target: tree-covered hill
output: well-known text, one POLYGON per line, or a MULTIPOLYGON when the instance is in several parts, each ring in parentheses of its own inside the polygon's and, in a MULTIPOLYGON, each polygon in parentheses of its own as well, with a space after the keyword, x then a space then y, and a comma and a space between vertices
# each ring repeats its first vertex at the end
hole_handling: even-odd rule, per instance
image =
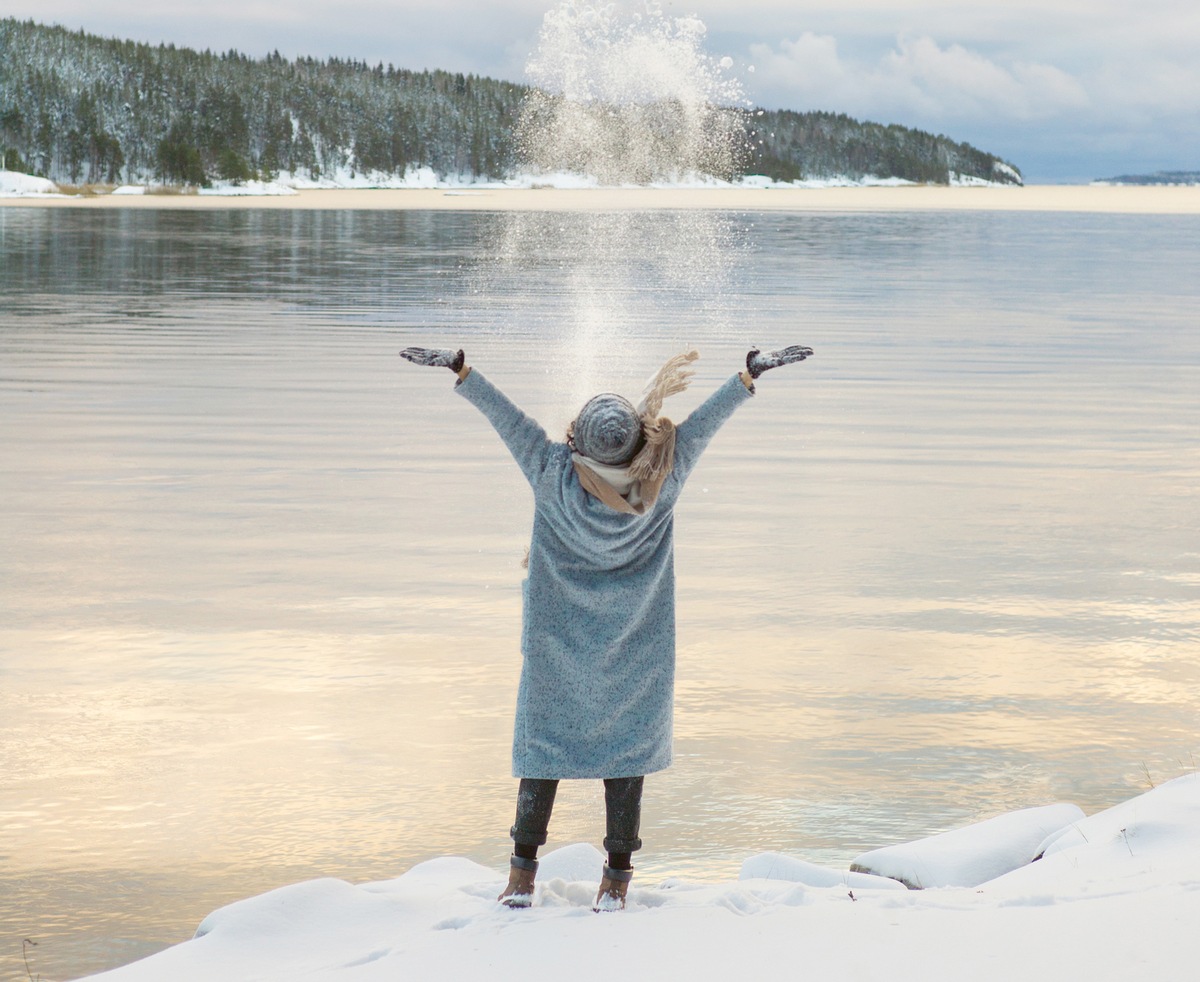
POLYGON ((1009 184, 1022 184, 1019 170, 1003 160, 964 143, 955 143, 948 138, 900 126, 857 121, 845 115, 819 112, 776 111, 752 115, 754 129, 760 148, 754 171, 784 182, 845 176, 858 179, 868 175, 897 178, 920 183, 944 184, 957 177, 1009 184))
MULTIPOLYGON (((514 134, 528 88, 520 84, 440 71, 414 71, 339 59, 285 59, 277 53, 255 59, 233 51, 221 54, 117 40, 11 18, 0 20, 0 159, 5 169, 25 171, 69 183, 165 182, 182 185, 275 176, 282 172, 313 178, 336 174, 400 175, 427 167, 440 178, 503 179, 520 167, 514 134)), ((938 184, 960 177, 1020 184, 1019 172, 998 158, 963 144, 901 127, 864 123, 828 113, 746 112, 747 148, 740 165, 743 173, 765 174, 777 179, 891 177, 938 184)))
POLYGON ((1200 171, 1160 171, 1151 174, 1123 175, 1098 180, 1098 183, 1120 185, 1145 186, 1191 186, 1200 185, 1200 171))
POLYGON ((522 91, 512 84, 443 72, 416 72, 340 60, 284 59, 276 53, 256 60, 232 51, 223 54, 110 39, 9 19, 0 21, 0 142, 8 166, 71 182, 150 178, 179 183, 201 183, 212 178, 244 179, 254 172, 274 174, 282 170, 316 176, 342 168, 403 174, 410 167, 431 166, 436 172, 500 176, 512 165, 510 133, 522 91))

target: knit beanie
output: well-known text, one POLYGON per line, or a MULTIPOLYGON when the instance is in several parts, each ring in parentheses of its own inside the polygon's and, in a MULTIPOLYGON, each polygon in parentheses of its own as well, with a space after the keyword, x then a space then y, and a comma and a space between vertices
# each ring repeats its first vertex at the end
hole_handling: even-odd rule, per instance
POLYGON ((575 450, 582 455, 603 464, 618 466, 629 463, 643 444, 642 418, 630 401, 617 394, 604 393, 591 398, 580 411, 573 424, 571 434, 575 450))
POLYGON ((686 351, 669 359, 648 382, 636 407, 621 396, 608 393, 595 397, 586 404, 567 430, 568 442, 574 452, 577 472, 590 460, 594 465, 620 469, 624 473, 610 476, 637 482, 636 496, 641 502, 636 508, 615 495, 610 499, 602 487, 607 480, 581 474, 581 481, 587 490, 619 510, 631 510, 637 513, 653 505, 666 478, 672 470, 676 435, 674 423, 660 415, 664 399, 687 389, 693 373, 689 367, 699 356, 696 351, 686 351))

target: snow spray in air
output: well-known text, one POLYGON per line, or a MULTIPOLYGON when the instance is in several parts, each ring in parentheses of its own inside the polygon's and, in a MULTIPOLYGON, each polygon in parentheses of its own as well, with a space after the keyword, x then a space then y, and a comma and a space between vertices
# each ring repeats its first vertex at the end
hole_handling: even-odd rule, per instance
POLYGON ((655 4, 636 10, 569 0, 545 15, 537 49, 525 68, 533 89, 524 102, 517 130, 518 150, 531 173, 572 174, 604 186, 732 180, 748 144, 741 110, 746 103, 738 81, 727 74, 732 59, 716 60, 701 48, 707 29, 696 17, 667 18, 655 4))
MULTIPOLYGON (((546 14, 535 51, 526 64, 531 86, 517 125, 517 142, 526 181, 559 189, 545 194, 569 196, 578 187, 654 187, 720 185, 735 177, 747 140, 743 124, 746 103, 728 57, 719 60, 702 50, 706 27, 694 17, 668 18, 656 4, 603 4, 567 0, 546 14)), ((737 321, 730 285, 743 248, 743 230, 733 215, 700 208, 672 210, 551 211, 510 213, 500 217, 492 275, 527 277, 537 300, 517 316, 542 320, 553 333, 563 363, 571 366, 578 403, 614 382, 613 371, 639 371, 737 321)))

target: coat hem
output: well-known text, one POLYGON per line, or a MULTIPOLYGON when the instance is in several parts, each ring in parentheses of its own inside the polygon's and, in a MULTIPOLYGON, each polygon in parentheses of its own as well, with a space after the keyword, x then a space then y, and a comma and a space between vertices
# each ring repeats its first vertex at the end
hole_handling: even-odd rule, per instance
POLYGON ((596 780, 638 777, 660 772, 670 768, 671 762, 650 766, 643 769, 636 769, 628 767, 620 767, 609 770, 593 770, 565 772, 561 771, 554 773, 514 767, 511 775, 517 779, 552 780, 596 780))

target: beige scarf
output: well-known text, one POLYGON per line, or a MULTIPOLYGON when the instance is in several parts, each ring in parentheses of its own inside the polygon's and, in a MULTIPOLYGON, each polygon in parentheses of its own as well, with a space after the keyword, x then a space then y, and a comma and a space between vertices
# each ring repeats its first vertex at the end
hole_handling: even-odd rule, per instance
POLYGON ((629 514, 643 514, 654 505, 662 486, 673 467, 676 430, 672 420, 659 416, 664 399, 686 390, 694 373, 686 367, 699 358, 698 352, 692 350, 670 358, 647 383, 637 407, 641 420, 645 443, 629 464, 622 466, 605 465, 577 453, 571 455, 575 470, 583 488, 612 509, 629 514))

